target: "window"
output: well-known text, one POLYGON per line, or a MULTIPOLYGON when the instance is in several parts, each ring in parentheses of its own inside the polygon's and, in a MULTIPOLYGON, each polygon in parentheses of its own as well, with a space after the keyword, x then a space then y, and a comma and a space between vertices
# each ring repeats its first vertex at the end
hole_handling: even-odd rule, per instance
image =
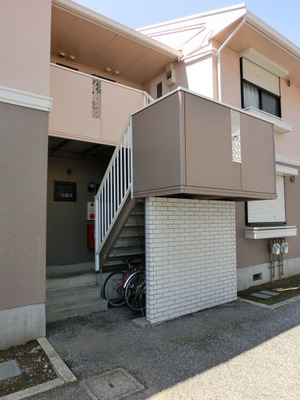
POLYGON ((285 205, 285 195, 284 180, 284 176, 280 175, 276 175, 276 185, 277 199, 272 200, 252 201, 247 201, 247 225, 276 225, 285 224, 286 220, 285 205))
POLYGON ((166 73, 163 73, 150 83, 150 94, 154 99, 158 99, 163 96, 168 92, 167 82, 166 73))
POLYGON ((241 86, 242 92, 242 108, 253 107, 261 110, 281 118, 281 115, 279 77, 275 75, 254 63, 244 58, 241 58, 241 70, 242 82, 241 86))

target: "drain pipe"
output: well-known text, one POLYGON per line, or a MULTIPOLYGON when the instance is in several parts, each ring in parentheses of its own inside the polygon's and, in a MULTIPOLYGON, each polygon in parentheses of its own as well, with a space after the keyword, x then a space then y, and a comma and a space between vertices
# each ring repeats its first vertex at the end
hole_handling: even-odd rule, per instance
POLYGON ((215 51, 217 58, 217 68, 218 76, 217 74, 218 92, 218 99, 221 103, 222 99, 221 82, 221 52, 224 48, 237 33, 242 27, 245 23, 246 21, 246 17, 244 16, 241 22, 229 36, 218 49, 212 48, 213 51, 215 51))
MULTIPOLYGON (((221 52, 223 49, 242 27, 245 23, 246 21, 246 17, 244 16, 241 21, 240 23, 228 37, 218 49, 217 49, 213 47, 206 52, 215 52, 218 61, 217 62, 217 68, 218 74, 217 73, 218 94, 218 101, 222 102, 221 83, 221 52)), ((210 30, 204 38, 200 46, 199 46, 194 50, 190 53, 178 59, 177 61, 180 62, 190 58, 195 57, 195 52, 201 49, 201 47, 205 40, 207 36, 211 34, 213 32, 211 31, 210 30)))
POLYGON ((271 281, 272 283, 273 279, 275 276, 274 259, 274 254, 272 250, 273 242, 272 238, 270 241, 269 247, 270 246, 271 265, 270 269, 271 267, 271 281))

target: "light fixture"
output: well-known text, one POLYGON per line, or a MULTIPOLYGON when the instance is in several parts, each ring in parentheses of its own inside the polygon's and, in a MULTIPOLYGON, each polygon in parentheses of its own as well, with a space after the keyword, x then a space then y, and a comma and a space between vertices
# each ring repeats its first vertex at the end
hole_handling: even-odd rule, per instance
POLYGON ((94 182, 90 182, 88 185, 88 191, 91 192, 95 191, 96 189, 97 184, 94 182))
POLYGON ((115 70, 114 72, 113 70, 113 75, 117 76, 121 73, 117 70, 115 70))
POLYGON ((291 84, 290 80, 285 81, 287 82, 287 86, 290 87, 291 85, 291 84))
POLYGON ((60 53, 59 51, 59 57, 64 58, 65 58, 66 55, 65 52, 61 51, 60 53))
POLYGON ((293 175, 291 176, 290 177, 290 182, 293 183, 295 182, 295 176, 293 175))
POLYGON ((75 61, 76 57, 74 55, 70 55, 69 58, 70 61, 75 61))
POLYGON ((112 71, 110 67, 107 67, 103 70, 106 72, 111 73, 111 71, 112 71))

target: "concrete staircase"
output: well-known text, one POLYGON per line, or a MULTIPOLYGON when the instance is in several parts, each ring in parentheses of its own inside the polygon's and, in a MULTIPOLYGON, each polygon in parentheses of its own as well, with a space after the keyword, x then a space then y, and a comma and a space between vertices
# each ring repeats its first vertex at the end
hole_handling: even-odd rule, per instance
POLYGON ((47 323, 77 316, 87 315, 96 312, 107 310, 107 302, 101 296, 101 288, 99 284, 99 274, 95 273, 91 265, 78 264, 69 266, 55 266, 47 268, 46 293, 46 319, 47 323))
POLYGON ((145 205, 144 201, 140 200, 129 205, 127 209, 125 206, 120 217, 117 221, 100 255, 101 265, 104 272, 116 269, 120 269, 120 267, 124 266, 123 260, 127 259, 130 260, 143 260, 145 252, 145 213, 144 209, 145 205))

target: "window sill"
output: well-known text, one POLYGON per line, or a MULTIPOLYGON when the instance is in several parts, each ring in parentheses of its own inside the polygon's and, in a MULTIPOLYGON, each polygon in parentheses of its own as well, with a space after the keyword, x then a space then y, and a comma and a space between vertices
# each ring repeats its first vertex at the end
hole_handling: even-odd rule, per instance
POLYGON ((245 238, 248 239, 264 239, 279 238, 292 236, 296 236, 297 234, 297 227, 295 226, 272 226, 270 227, 245 227, 245 238))
POLYGON ((244 111, 248 112, 248 113, 264 120, 265 121, 272 123, 274 126, 275 132, 282 133, 291 132, 292 130, 292 123, 281 118, 275 116, 264 111, 263 111, 251 106, 244 109, 244 111))

